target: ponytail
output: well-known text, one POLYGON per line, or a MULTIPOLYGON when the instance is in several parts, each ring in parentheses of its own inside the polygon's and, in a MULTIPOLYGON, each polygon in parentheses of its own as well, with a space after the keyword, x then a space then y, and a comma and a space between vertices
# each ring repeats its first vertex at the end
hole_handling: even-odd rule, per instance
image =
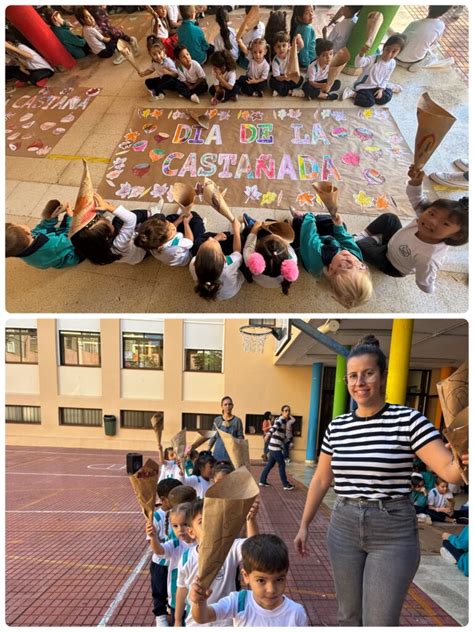
POLYGON ((225 49, 230 51, 232 46, 230 39, 230 31, 228 25, 228 13, 226 9, 222 7, 219 7, 216 12, 215 17, 216 21, 220 28, 220 33, 222 38, 224 42, 225 49))

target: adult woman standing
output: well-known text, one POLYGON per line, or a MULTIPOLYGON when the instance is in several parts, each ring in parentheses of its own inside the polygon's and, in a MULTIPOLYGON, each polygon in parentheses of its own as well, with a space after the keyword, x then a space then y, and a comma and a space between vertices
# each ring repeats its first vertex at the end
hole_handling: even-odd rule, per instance
MULTIPOLYGON (((234 404, 231 397, 226 396, 221 399, 222 414, 214 418, 213 429, 228 433, 235 438, 240 439, 244 439, 243 427, 241 419, 232 414, 234 404)), ((214 446, 214 450, 213 454, 217 461, 225 460, 230 461, 230 458, 225 448, 223 441, 216 431, 216 435, 209 441, 209 450, 214 446)))
POLYGON ((290 416, 290 406, 284 405, 281 410, 282 414, 274 423, 269 430, 268 451, 268 462, 261 474, 259 486, 264 487, 269 487, 267 480, 268 474, 277 462, 279 466, 279 474, 284 490, 291 490, 295 487, 287 480, 284 453, 284 446, 286 438, 286 423, 290 416))
POLYGON ((294 543, 301 556, 307 554, 308 529, 334 477, 337 500, 333 510, 327 536, 327 542, 336 588, 339 626, 397 626, 404 599, 419 564, 420 551, 415 510, 409 499, 412 464, 416 455, 447 481, 457 483, 461 478, 451 452, 445 447, 437 430, 421 413, 408 407, 385 403, 386 359, 375 338, 369 335, 352 349, 348 357, 346 381, 350 395, 358 406, 357 411, 336 417, 329 425, 324 438, 318 465, 310 486, 299 530, 294 543))

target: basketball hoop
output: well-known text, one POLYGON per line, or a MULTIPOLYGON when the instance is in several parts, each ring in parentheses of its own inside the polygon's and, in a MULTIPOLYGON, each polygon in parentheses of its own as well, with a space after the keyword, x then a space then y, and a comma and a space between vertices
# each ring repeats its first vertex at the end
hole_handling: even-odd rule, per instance
POLYGON ((239 328, 240 333, 242 334, 243 342, 243 350, 247 353, 263 353, 267 337, 272 334, 272 329, 269 325, 255 324, 250 325, 246 325, 239 328))

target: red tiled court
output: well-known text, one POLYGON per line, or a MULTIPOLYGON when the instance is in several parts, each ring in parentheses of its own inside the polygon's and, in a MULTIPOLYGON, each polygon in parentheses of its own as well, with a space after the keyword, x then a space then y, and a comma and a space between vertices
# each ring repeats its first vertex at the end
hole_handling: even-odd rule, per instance
MULTIPOLYGON (((6 623, 12 626, 154 626, 149 585, 149 548, 145 541, 144 521, 127 478, 124 452, 24 447, 7 447, 6 456, 6 623)), ((290 548, 291 561, 287 592, 290 597, 304 604, 313 626, 336 625, 336 604, 325 540, 330 511, 324 506, 310 528, 311 556, 303 560, 294 553, 292 544, 304 506, 305 489, 299 484, 293 492, 283 492, 279 485, 262 490, 259 520, 260 532, 274 532, 287 541, 290 548)), ((419 589, 412 585, 402 616, 401 626, 453 626, 457 623, 419 589)), ((254 465, 253 474, 257 477, 261 468, 254 465)), ((276 481, 276 467, 270 477, 276 481)))

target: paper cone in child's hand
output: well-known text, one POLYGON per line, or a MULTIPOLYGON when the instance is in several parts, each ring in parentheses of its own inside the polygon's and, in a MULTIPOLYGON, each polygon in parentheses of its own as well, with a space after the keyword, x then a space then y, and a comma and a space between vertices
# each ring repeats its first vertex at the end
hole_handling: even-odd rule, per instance
POLYGON ((367 19, 367 32, 365 46, 371 47, 383 22, 384 18, 383 14, 377 11, 373 11, 368 14, 367 19))
POLYGON ((288 65, 286 74, 290 81, 297 83, 300 79, 300 73, 298 57, 298 51, 296 43, 296 37, 294 37, 292 43, 290 50, 288 65))
POLYGON ((318 194, 321 200, 332 217, 336 217, 338 209, 337 201, 338 193, 338 189, 334 185, 329 182, 324 181, 320 181, 312 184, 313 188, 318 194))
POLYGON ((140 74, 140 68, 135 60, 133 52, 130 47, 128 43, 124 40, 119 38, 116 45, 117 49, 134 68, 140 74))
POLYGON ((73 212, 73 215, 69 231, 69 238, 86 226, 96 214, 96 205, 94 199, 94 192, 90 174, 87 163, 84 159, 83 162, 83 173, 78 193, 73 212))
POLYGON ((334 56, 330 64, 328 72, 328 77, 326 82, 330 89, 333 84, 347 64, 350 58, 350 53, 348 49, 344 47, 337 52, 334 56))
POLYGON ((468 363, 464 362, 457 370, 444 380, 437 383, 437 388, 441 407, 446 427, 450 426, 458 414, 468 406, 468 363))
POLYGON ((215 183, 208 178, 205 178, 202 186, 201 184, 201 191, 205 201, 222 215, 227 218, 230 222, 234 222, 234 217, 227 204, 222 193, 218 189, 215 183))
POLYGON ((444 434, 448 440, 454 455, 462 477, 465 483, 468 484, 468 466, 462 464, 461 458, 463 454, 467 454, 469 445, 468 428, 469 408, 467 407, 458 413, 449 426, 444 430, 444 434))
POLYGON ((242 467, 229 474, 208 489, 205 495, 202 522, 202 540, 199 545, 199 559, 198 574, 202 584, 205 589, 209 588, 224 562, 234 541, 239 534, 246 521, 246 517, 259 491, 257 484, 246 467, 242 467))
POLYGON ((414 159, 414 164, 417 169, 422 169, 428 161, 456 120, 456 118, 432 100, 426 91, 420 97, 417 104, 417 111, 418 127, 415 140, 414 159))
POLYGON ((259 7, 256 5, 254 5, 245 16, 238 31, 236 36, 237 40, 241 38, 244 34, 255 27, 258 23, 260 19, 259 7))
POLYGON ((164 413, 158 412, 151 417, 151 424, 156 435, 157 439, 158 446, 161 446, 161 441, 164 421, 163 414, 164 413))
POLYGON ((190 185, 181 183, 177 183, 172 185, 172 192, 174 201, 178 203, 179 206, 182 210, 183 215, 189 215, 195 199, 195 189, 190 185))
POLYGON ((151 459, 147 459, 144 465, 134 474, 129 477, 138 502, 148 522, 152 523, 156 500, 156 491, 159 472, 159 465, 151 459))
POLYGON ((218 433, 224 444, 224 446, 229 456, 233 466, 237 469, 243 466, 250 466, 249 447, 248 440, 244 439, 236 438, 229 434, 221 430, 217 430, 218 433))
POLYGON ((183 429, 171 438, 171 444, 176 454, 179 458, 183 458, 185 452, 186 446, 186 431, 187 430, 183 429))
POLYGON ((281 238, 289 244, 293 242, 295 238, 295 234, 293 229, 289 224, 285 222, 270 221, 266 221, 262 223, 262 228, 274 235, 281 238))
POLYGON ((200 436, 206 439, 210 439, 215 436, 216 432, 215 430, 203 430, 199 429, 197 431, 200 436))

